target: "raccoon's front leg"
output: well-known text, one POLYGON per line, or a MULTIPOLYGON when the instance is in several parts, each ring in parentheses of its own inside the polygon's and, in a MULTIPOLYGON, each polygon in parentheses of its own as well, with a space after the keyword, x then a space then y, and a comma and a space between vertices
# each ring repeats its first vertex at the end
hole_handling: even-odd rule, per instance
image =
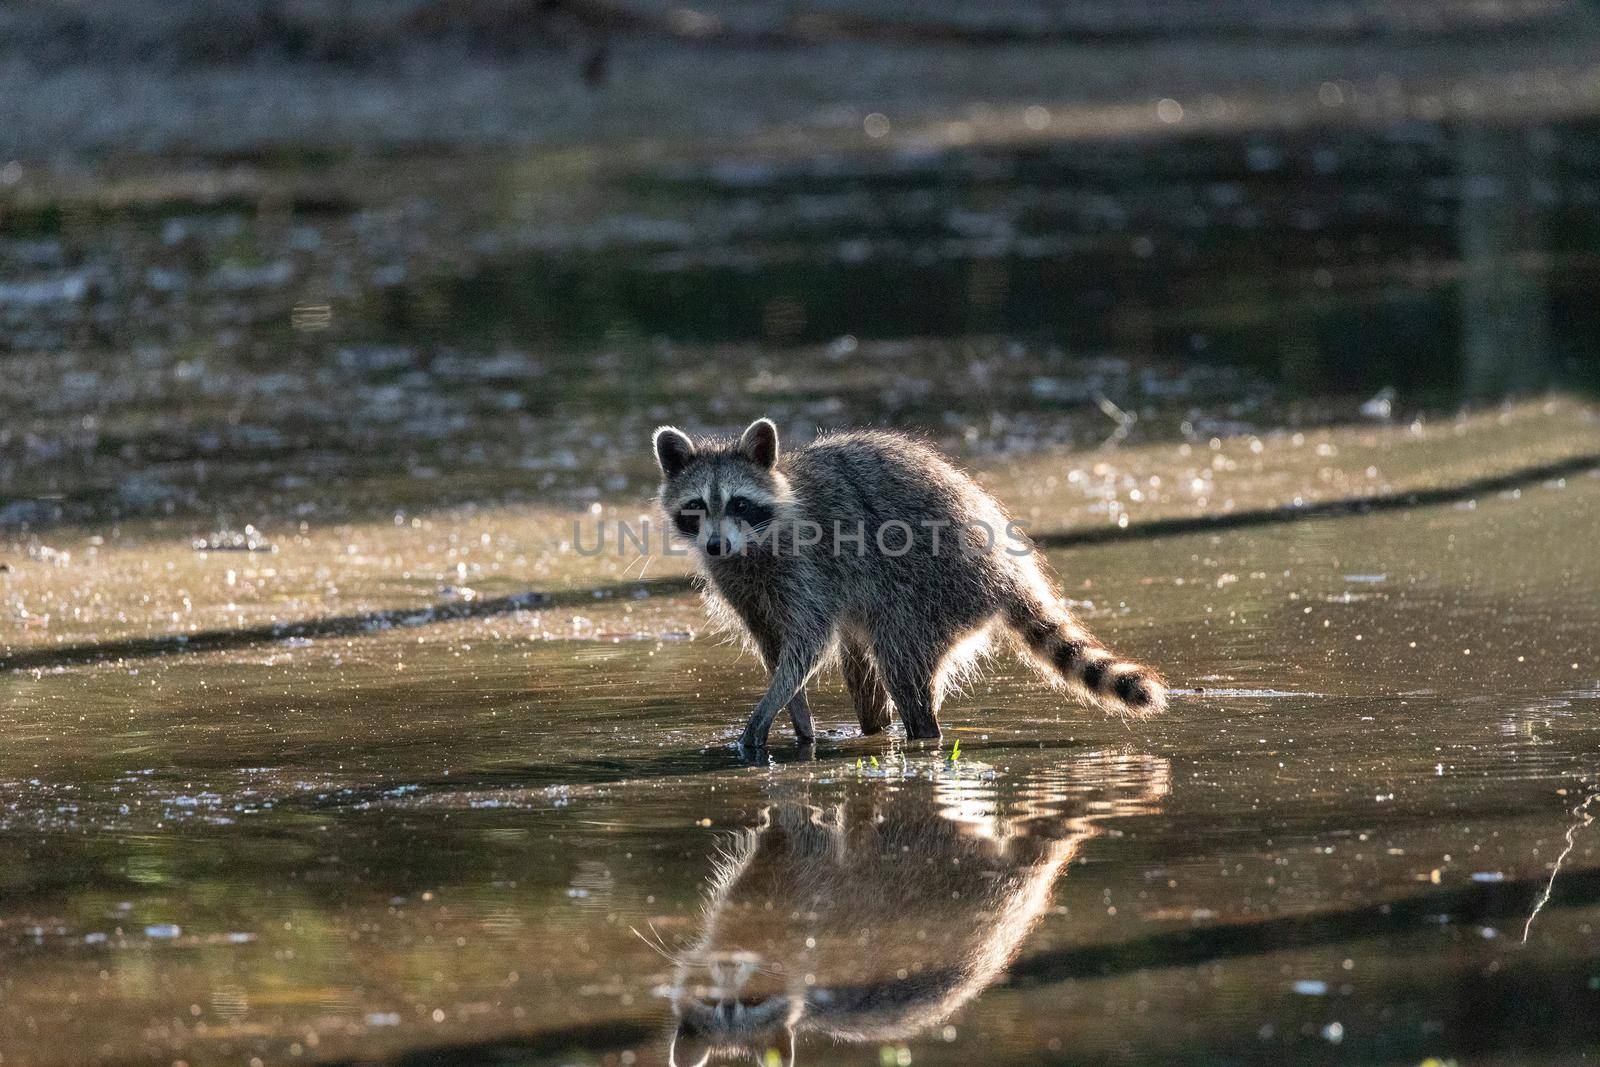
MULTIPOLYGON (((803 684, 787 707, 798 741, 803 744, 815 740, 815 728, 803 684)), ((769 678, 781 656, 781 642, 775 630, 753 630, 764 664, 769 671, 769 678)))
MULTIPOLYGON (((802 691, 805 683, 818 666, 826 649, 826 642, 796 636, 789 637, 778 655, 767 692, 757 705, 739 742, 741 748, 756 749, 765 747, 772 722, 781 710, 799 697, 804 705, 802 691)), ((809 725, 809 710, 806 706, 804 716, 809 725)))

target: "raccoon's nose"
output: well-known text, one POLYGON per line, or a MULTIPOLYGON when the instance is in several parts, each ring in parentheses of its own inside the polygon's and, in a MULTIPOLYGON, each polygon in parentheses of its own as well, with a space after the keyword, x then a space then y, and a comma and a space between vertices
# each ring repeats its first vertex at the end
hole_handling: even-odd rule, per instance
POLYGON ((725 553, 727 546, 726 541, 719 535, 714 534, 707 537, 705 549, 707 553, 712 556, 720 556, 725 553))

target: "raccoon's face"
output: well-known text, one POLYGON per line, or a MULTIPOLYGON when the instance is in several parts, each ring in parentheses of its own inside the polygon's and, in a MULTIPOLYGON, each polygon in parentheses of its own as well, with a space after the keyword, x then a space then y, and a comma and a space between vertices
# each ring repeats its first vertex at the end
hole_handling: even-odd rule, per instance
POLYGON ((726 972, 714 963, 710 966, 714 979, 711 984, 676 990, 672 1002, 678 1021, 669 1051, 669 1062, 675 1067, 702 1067, 714 1054, 720 1059, 752 1061, 764 1067, 775 1062, 790 1067, 794 1062, 794 1026, 804 1007, 800 999, 776 990, 758 990, 748 981, 752 964, 728 959, 726 972))
POLYGON ((659 501, 669 521, 684 538, 691 539, 701 553, 713 559, 771 550, 775 525, 791 501, 787 483, 777 471, 778 444, 776 427, 770 420, 760 419, 748 427, 737 443, 694 441, 673 426, 657 429, 654 439, 655 456, 663 475, 659 501))

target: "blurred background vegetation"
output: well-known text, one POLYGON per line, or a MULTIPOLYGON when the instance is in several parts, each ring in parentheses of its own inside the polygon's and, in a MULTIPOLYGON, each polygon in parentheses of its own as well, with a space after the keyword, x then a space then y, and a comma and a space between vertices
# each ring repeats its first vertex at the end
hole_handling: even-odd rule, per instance
POLYGON ((965 452, 1184 436, 1361 418, 1382 420, 1595 381, 1600 235, 1600 12, 1571 0, 1375 2, 904 3, 892 0, 670 4, 633 0, 226 0, 211 2, 13 0, 0 5, 0 430, 0 523, 217 509, 243 497, 293 510, 333 484, 341 507, 417 489, 432 499, 591 499, 647 486, 643 436, 659 420, 722 428, 765 410, 800 440, 822 427, 865 422, 920 429, 965 452))

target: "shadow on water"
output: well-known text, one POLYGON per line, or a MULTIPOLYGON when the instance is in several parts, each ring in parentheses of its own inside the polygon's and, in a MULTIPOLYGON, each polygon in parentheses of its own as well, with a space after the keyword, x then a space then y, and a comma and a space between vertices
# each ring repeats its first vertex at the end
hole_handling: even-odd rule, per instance
POLYGON ((419 607, 273 623, 251 627, 16 651, 0 659, 0 672, 184 653, 197 653, 237 649, 295 638, 320 638, 363 635, 390 629, 403 629, 467 619, 479 619, 543 608, 591 605, 598 599, 630 597, 641 593, 670 594, 687 591, 692 583, 686 578, 663 578, 588 589, 546 592, 533 591, 472 601, 449 601, 419 607))
POLYGON ((1549 884, 1552 892, 1545 908, 1587 908, 1600 904, 1600 868, 1562 872, 1553 883, 1535 879, 1482 884, 1426 892, 1413 897, 1350 909, 1175 931, 1110 945, 1081 946, 1024 957, 1010 967, 1006 981, 1010 985, 1027 986, 1102 977, 1151 969, 1196 966, 1221 960, 1401 935, 1443 918, 1452 923, 1477 926, 1527 918, 1549 884))
MULTIPOLYGON (((1433 1026, 1446 1025, 1454 1036, 1447 1042, 1430 1035, 1430 1027, 1420 1026, 1408 1033, 1398 1031, 1340 1050, 1308 1051, 1303 1062, 1367 1062, 1411 1065, 1433 1059, 1440 1050, 1471 1055, 1554 1055, 1600 1038, 1600 1027, 1585 995, 1590 968, 1582 965, 1551 966, 1534 963, 1513 963, 1453 984, 1454 1004, 1446 1019, 1434 1019, 1433 1026), (1574 991, 1566 995, 1550 997, 1551 988, 1574 991)), ((656 1039, 666 1040, 666 1031, 650 1022, 627 1018, 600 1023, 473 1042, 427 1047, 384 1061, 394 1067, 504 1063, 556 1064, 575 1053, 598 1055, 632 1049, 656 1039)), ((1191 1037, 1181 1049, 1173 1049, 1164 1062, 1209 1063, 1231 1060, 1238 1050, 1226 1041, 1191 1037)), ((1373 992, 1393 1004, 1425 1001, 1438 992, 1422 981, 1403 978, 1379 982, 1373 992)), ((1072 1057, 996 1048, 987 1051, 986 1064, 1031 1064, 1043 1062, 1075 1062, 1072 1057)), ((331 1061, 341 1067, 374 1061, 331 1061)), ((790 1062, 804 1063, 807 1057, 800 1055, 790 1062)))

